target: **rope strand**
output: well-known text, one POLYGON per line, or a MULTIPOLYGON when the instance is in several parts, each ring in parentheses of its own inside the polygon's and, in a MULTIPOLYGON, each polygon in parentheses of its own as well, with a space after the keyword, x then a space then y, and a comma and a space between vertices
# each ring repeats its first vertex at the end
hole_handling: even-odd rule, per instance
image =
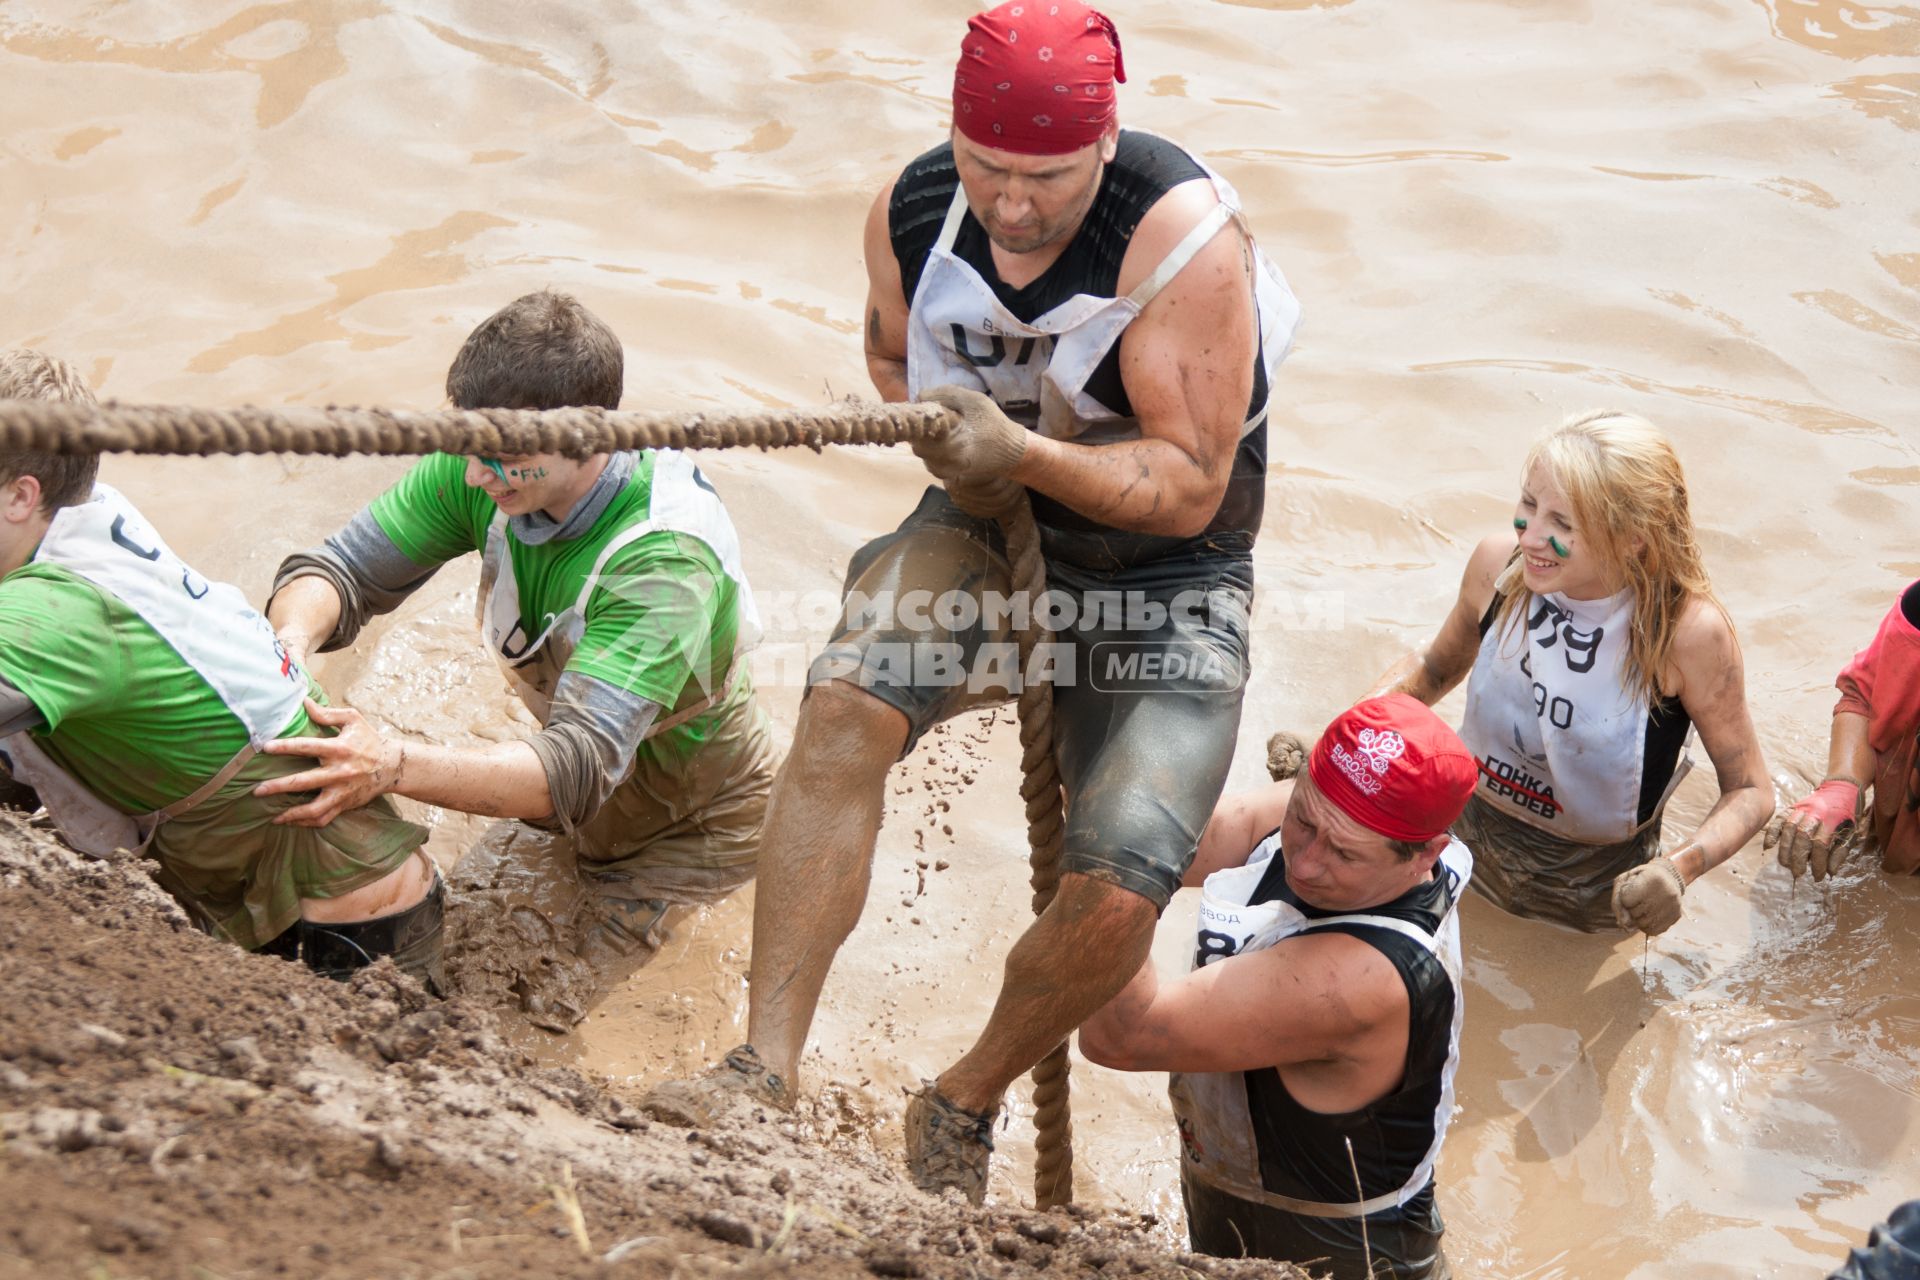
POLYGON ((127 452, 176 455, 292 453, 340 456, 355 454, 401 456, 440 452, 502 457, 548 452, 575 457, 633 449, 771 448, 805 446, 818 451, 828 445, 889 445, 941 438, 952 419, 948 410, 933 404, 888 404, 849 400, 818 408, 662 413, 576 408, 539 411, 498 409, 418 411, 328 406, 207 408, 110 402, 97 406, 48 401, 0 400, 0 449, 60 453, 127 452))

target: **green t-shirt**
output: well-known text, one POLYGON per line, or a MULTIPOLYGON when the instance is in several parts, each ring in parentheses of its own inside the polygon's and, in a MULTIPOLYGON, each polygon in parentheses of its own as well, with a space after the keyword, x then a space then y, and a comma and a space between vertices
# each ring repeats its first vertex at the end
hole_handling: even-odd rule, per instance
MULTIPOLYGON (((247 744, 247 730, 208 682, 135 612, 116 596, 56 564, 32 562, 0 581, 0 674, 30 699, 47 723, 35 736, 52 757, 98 796, 125 812, 137 814, 161 808, 196 791, 247 744)), ((309 719, 302 708, 279 736, 308 733, 309 719)))
MULTIPOLYGON (((738 629, 738 586, 701 539, 659 529, 637 539, 611 556, 586 604, 584 631, 566 667, 671 709, 694 703, 718 690, 733 659, 738 629)), ((424 459, 371 505, 372 516, 400 551, 421 567, 433 566, 483 549, 499 508, 483 491, 465 484, 465 459, 440 453, 424 459)), ((623 531, 649 517, 655 454, 641 451, 631 478, 585 535, 526 546, 508 532, 506 544, 518 588, 521 625, 529 640, 538 638, 552 619, 575 605, 603 549, 623 531)), ((642 748, 696 748, 711 730, 714 716, 709 712, 644 744, 642 748)))
MULTIPOLYGON (((164 807, 196 791, 248 743, 246 728, 204 678, 123 600, 57 565, 37 561, 0 580, 0 674, 29 698, 47 723, 33 735, 51 758, 97 796, 124 812, 137 815, 164 807)), ((250 949, 267 943, 296 921, 301 899, 340 896, 391 873, 427 838, 425 829, 401 818, 386 799, 339 815, 325 829, 273 825, 275 815, 312 797, 310 793, 260 798, 250 792, 260 781, 313 767, 311 759, 260 754, 215 794, 160 828, 150 851, 161 862, 161 882, 183 899, 212 931, 250 949)), ((278 737, 315 733, 304 707, 298 709, 278 737)), ((310 682, 310 695, 324 704, 324 692, 310 682)))

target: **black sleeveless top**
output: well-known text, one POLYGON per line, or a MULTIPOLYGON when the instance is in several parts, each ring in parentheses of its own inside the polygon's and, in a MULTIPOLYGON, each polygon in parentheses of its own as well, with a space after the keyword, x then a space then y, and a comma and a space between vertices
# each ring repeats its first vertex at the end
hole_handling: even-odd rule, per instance
MULTIPOLYGON (((1114 161, 1105 167, 1100 187, 1084 221, 1061 256, 1040 276, 1020 289, 1007 285, 997 274, 987 233, 970 211, 963 218, 954 243, 954 254, 974 268, 1012 314, 1028 323, 1077 294, 1115 298, 1122 262, 1135 230, 1153 204, 1175 185, 1207 176, 1201 166, 1177 145, 1151 134, 1122 129, 1114 161)), ((1031 494, 1035 516, 1044 528, 1106 534, 1109 541, 1139 542, 1139 546, 1115 547, 1116 559, 1132 563, 1178 553, 1193 544, 1251 543, 1264 509, 1267 427, 1264 423, 1239 441, 1227 490, 1207 529, 1192 540, 1116 532, 1043 495, 1031 494)), ((895 183, 889 205, 889 231, 907 302, 912 303, 928 256, 937 241, 959 182, 949 142, 909 162, 895 183)), ((1119 344, 1116 340, 1086 384, 1085 393, 1118 416, 1131 418, 1134 410, 1121 378, 1119 344)), ((1249 420, 1268 405, 1268 384, 1259 342, 1255 342, 1253 390, 1247 415, 1249 420)))
MULTIPOLYGON (((1456 991, 1439 959, 1411 937, 1364 922, 1319 925, 1313 933, 1342 933, 1361 939, 1384 954, 1400 974, 1409 998, 1408 1042, 1402 1082, 1392 1093, 1356 1111, 1332 1114, 1308 1110, 1293 1098, 1275 1067, 1247 1071, 1244 1076, 1263 1186, 1273 1193, 1320 1203, 1347 1203, 1393 1193, 1405 1185, 1433 1143, 1438 1104, 1447 1079, 1456 991), (1349 1139, 1360 1182, 1358 1194, 1346 1147, 1349 1139)), ((1393 901, 1356 913, 1323 910, 1301 901, 1285 883, 1285 850, 1278 849, 1248 902, 1282 901, 1316 922, 1354 913, 1404 921, 1430 935, 1436 935, 1461 886, 1443 864, 1436 864, 1434 876, 1393 901)))

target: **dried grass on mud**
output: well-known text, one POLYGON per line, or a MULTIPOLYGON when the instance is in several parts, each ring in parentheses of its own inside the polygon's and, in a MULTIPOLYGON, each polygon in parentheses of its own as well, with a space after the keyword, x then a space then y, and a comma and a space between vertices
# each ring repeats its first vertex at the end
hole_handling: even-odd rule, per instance
POLYGON ((508 1277, 777 1275, 1003 1278, 1091 1273, 1176 1279, 1298 1276, 1290 1267, 1177 1256, 1161 1248, 1150 1219, 1109 1213, 977 1209, 918 1193, 826 1101, 795 1117, 750 1111, 711 1132, 691 1133, 650 1122, 577 1072, 536 1067, 502 1039, 493 1014, 463 1001, 435 1002, 385 964, 337 985, 284 961, 245 954, 195 932, 135 863, 85 861, 10 816, 0 816, 0 1177, 0 1276, 122 1280, 229 1280, 273 1276, 472 1280, 508 1277))

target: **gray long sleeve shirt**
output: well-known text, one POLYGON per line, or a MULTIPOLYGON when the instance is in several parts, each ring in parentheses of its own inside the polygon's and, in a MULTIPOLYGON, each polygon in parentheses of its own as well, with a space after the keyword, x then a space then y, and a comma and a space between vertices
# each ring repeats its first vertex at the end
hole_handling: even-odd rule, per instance
MULTIPOLYGON (((529 741, 546 775, 553 811, 549 824, 569 831, 588 820, 632 769, 636 748, 661 713, 661 705, 588 675, 566 671, 558 682, 548 723, 529 741)), ((331 652, 350 645, 371 617, 391 611, 433 576, 440 566, 416 564, 395 545, 366 508, 320 546, 287 557, 276 575, 273 592, 301 577, 320 577, 331 585, 340 599, 340 619, 333 633, 318 646, 319 652, 331 652)))

